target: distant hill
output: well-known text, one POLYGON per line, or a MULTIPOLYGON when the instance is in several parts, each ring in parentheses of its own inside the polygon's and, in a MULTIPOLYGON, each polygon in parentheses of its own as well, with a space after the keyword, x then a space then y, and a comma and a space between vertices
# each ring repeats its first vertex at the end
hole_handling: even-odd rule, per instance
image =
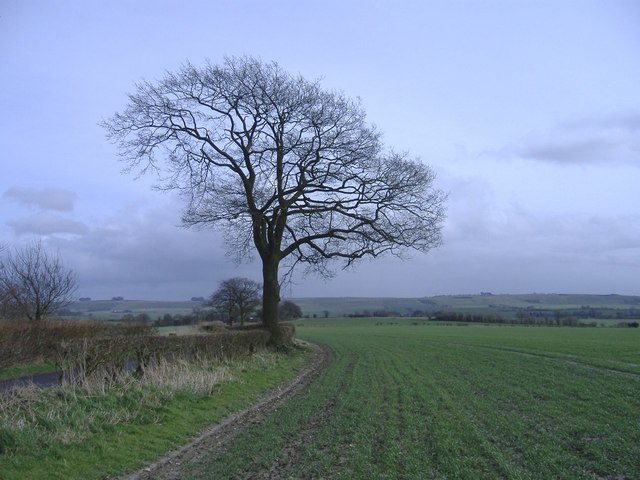
MULTIPOLYGON (((542 294, 506 295, 486 293, 463 295, 448 295, 416 298, 378 297, 308 297, 291 299, 300 306, 304 314, 311 317, 362 315, 372 316, 381 315, 409 316, 421 313, 428 315, 437 312, 453 312, 514 317, 521 311, 549 315, 554 311, 558 311, 587 318, 630 318, 640 318, 640 296, 614 295, 542 294)), ((146 313, 154 319, 166 313, 175 314, 184 314, 192 312, 194 308, 202 308, 203 301, 155 301, 119 300, 87 300, 76 302, 68 308, 79 316, 100 319, 117 319, 128 313, 146 313)))
POLYGON ((311 297, 293 299, 302 309, 305 314, 323 316, 327 310, 330 316, 342 316, 359 313, 364 311, 375 312, 391 311, 401 315, 409 315, 417 311, 429 312, 450 311, 469 313, 499 314, 510 316, 521 310, 559 310, 594 309, 618 309, 623 310, 640 309, 640 296, 610 295, 554 294, 533 294, 511 295, 484 293, 468 295, 448 295, 417 298, 373 298, 355 297, 315 298, 311 297))
POLYGON ((204 302, 200 301, 157 301, 135 300, 116 299, 108 300, 87 300, 86 299, 71 304, 66 310, 77 316, 102 320, 116 320, 121 318, 126 314, 134 314, 147 313, 153 320, 167 313, 172 315, 191 313, 194 308, 201 308, 204 302))

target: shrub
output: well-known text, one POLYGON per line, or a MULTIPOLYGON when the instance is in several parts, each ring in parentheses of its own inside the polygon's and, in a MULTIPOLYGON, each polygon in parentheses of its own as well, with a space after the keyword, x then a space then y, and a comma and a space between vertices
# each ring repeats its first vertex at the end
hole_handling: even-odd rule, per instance
POLYGON ((256 329, 243 331, 224 332, 215 334, 165 337, 147 335, 136 337, 132 336, 108 338, 83 339, 59 344, 57 352, 57 362, 63 372, 63 378, 70 383, 84 385, 96 376, 108 382, 114 380, 124 371, 136 369, 141 376, 148 368, 166 361, 211 361, 237 358, 266 348, 271 336, 266 330, 256 329))
POLYGON ((56 360, 58 356, 58 343, 63 342, 72 342, 83 339, 106 338, 149 335, 151 331, 151 326, 139 324, 112 324, 104 322, 71 320, 50 320, 37 322, 21 321, 0 321, 0 368, 5 368, 18 364, 27 362, 56 360))
POLYGON ((285 344, 291 344, 292 340, 295 333, 295 325, 291 323, 281 323, 279 326, 279 333, 278 338, 285 344))
POLYGON ((52 320, 40 322, 16 321, 6 321, 0 322, 0 368, 5 368, 20 363, 54 359, 56 350, 56 344, 60 341, 88 337, 94 337, 104 330, 103 326, 95 322, 56 321, 52 320))

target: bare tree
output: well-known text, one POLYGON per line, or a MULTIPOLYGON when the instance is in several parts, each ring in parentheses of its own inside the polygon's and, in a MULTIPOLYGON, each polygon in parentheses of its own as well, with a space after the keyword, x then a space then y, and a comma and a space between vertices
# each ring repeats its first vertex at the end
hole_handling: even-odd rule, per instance
POLYGON ((304 315, 299 305, 289 300, 285 300, 280 303, 278 311, 278 315, 280 320, 293 320, 301 318, 304 315))
POLYGON ((202 69, 189 65, 155 83, 140 83, 124 111, 103 122, 110 139, 118 144, 131 169, 154 169, 163 178, 161 188, 176 189, 184 194, 189 204, 182 219, 186 225, 215 226, 224 232, 230 251, 240 259, 256 250, 262 262, 263 286, 263 324, 277 333, 281 262, 286 261, 287 275, 297 263, 305 263, 309 269, 328 276, 327 261, 341 259, 346 267, 359 259, 389 253, 398 255, 408 248, 426 251, 440 244, 445 195, 433 187, 435 175, 427 165, 385 148, 377 130, 367 123, 362 106, 339 93, 322 90, 318 83, 288 74, 275 63, 265 63, 250 57, 229 58, 220 66, 208 64, 202 69))
POLYGON ((248 278, 235 277, 221 282, 219 287, 214 293, 208 303, 226 314, 231 326, 236 317, 242 326, 245 322, 261 303, 261 290, 262 286, 258 283, 248 278))
POLYGON ((67 269, 58 255, 51 255, 47 253, 40 242, 34 242, 21 249, 17 248, 10 252, 6 253, 0 261, 0 294, 3 298, 3 303, 8 310, 34 321, 42 320, 55 311, 68 305, 73 302, 72 297, 77 288, 77 282, 76 277, 72 271, 67 269))

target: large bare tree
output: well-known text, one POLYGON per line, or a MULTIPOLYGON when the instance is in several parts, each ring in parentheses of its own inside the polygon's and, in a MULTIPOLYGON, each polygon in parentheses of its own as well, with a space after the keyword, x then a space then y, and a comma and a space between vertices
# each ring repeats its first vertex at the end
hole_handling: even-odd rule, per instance
POLYGON ((103 123, 110 139, 118 144, 122 155, 133 170, 155 170, 162 176, 162 187, 181 191, 188 200, 183 220, 186 225, 215 226, 223 230, 230 251, 241 258, 256 250, 262 260, 263 288, 263 324, 276 333, 282 261, 289 271, 299 262, 322 274, 328 274, 327 261, 340 258, 346 267, 362 257, 376 257, 384 253, 399 254, 408 248, 427 251, 440 243, 445 195, 433 186, 435 175, 426 164, 385 148, 377 130, 367 122, 361 105, 339 93, 323 90, 318 83, 288 74, 275 63, 265 63, 250 57, 231 58, 220 65, 207 64, 202 69, 188 64, 176 73, 169 73, 160 81, 139 83, 126 108, 103 123))
POLYGON ((13 315, 18 315, 34 321, 39 321, 44 319, 49 315, 73 302, 72 296, 77 288, 77 280, 75 274, 65 267, 59 256, 47 253, 41 242, 34 242, 22 248, 16 248, 12 251, 8 250, 0 260, 0 296, 5 309, 13 315))

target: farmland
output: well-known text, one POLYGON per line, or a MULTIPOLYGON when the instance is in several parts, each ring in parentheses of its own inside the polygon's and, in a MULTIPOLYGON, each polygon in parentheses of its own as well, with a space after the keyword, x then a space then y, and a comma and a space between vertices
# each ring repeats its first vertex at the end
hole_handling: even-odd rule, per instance
MULTIPOLYGON (((640 328, 587 328, 446 324, 415 318, 310 318, 296 321, 297 337, 323 345, 333 356, 328 368, 307 389, 262 418, 243 424, 239 434, 222 442, 212 442, 203 453, 153 472, 153 478, 367 478, 532 478, 632 479, 640 477, 640 328)), ((102 478, 132 470, 186 441, 206 426, 257 399, 257 394, 292 377, 305 357, 297 354, 289 358, 278 355, 226 367, 233 373, 229 379, 200 392, 158 393, 166 397, 138 400, 142 393, 107 389, 99 396, 96 392, 26 391, 26 397, 16 396, 2 414, 17 426, 3 430, 0 470, 9 478, 49 478, 54 470, 62 478, 102 478), (102 418, 119 418, 116 426, 102 418), (23 420, 18 408, 27 407, 23 420)))
MULTIPOLYGON (((568 315, 585 316, 589 318, 640 318, 640 296, 610 295, 543 294, 509 295, 494 295, 486 293, 479 295, 456 295, 413 298, 314 297, 291 299, 301 307, 305 316, 322 318, 326 316, 335 317, 372 314, 377 312, 396 316, 429 315, 439 311, 448 311, 466 314, 497 315, 512 319, 519 313, 541 313, 551 317, 557 312, 568 315)), ((129 300, 95 300, 75 302, 68 308, 75 316, 104 320, 116 320, 127 314, 147 314, 154 320, 165 314, 184 315, 203 307, 203 301, 151 301, 129 300)))
POLYGON ((330 346, 335 359, 323 377, 305 395, 296 398, 259 425, 252 426, 230 444, 222 446, 201 459, 181 466, 180 478, 410 478, 638 478, 640 451, 640 336, 638 330, 508 327, 415 325, 401 321, 383 324, 373 319, 298 322, 298 336, 330 346))

